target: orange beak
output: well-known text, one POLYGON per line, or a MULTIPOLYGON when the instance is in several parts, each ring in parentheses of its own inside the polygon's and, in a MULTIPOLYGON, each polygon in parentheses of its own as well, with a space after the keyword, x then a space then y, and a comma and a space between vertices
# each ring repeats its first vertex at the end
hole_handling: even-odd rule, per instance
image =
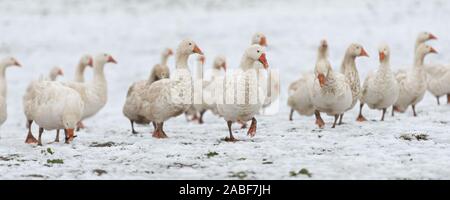
POLYGON ((117 64, 116 60, 111 56, 109 56, 107 60, 107 62, 108 62, 112 63, 117 64))
POLYGON ((323 73, 318 74, 318 77, 317 77, 319 81, 320 85, 320 87, 323 87, 325 85, 326 81, 325 77, 323 73))
POLYGON ((74 129, 66 129, 67 133, 66 138, 66 143, 70 143, 68 142, 73 141, 74 135, 74 129))
POLYGON ((434 53, 437 54, 438 52, 432 47, 431 46, 430 53, 434 53))
POLYGON ((91 58, 89 58, 88 62, 88 66, 93 67, 93 59, 91 58))
POLYGON ((379 57, 380 61, 383 61, 385 59, 385 55, 384 52, 379 52, 379 57))
POLYGON ((63 70, 61 68, 58 72, 58 75, 64 76, 63 70))
POLYGON ((266 58, 265 53, 262 53, 258 60, 262 63, 265 69, 267 69, 269 66, 266 58))
POLYGON ((198 54, 203 55, 203 53, 197 45, 195 45, 193 51, 193 52, 198 54))
POLYGON ((362 49, 361 47, 361 51, 360 56, 364 56, 369 57, 369 56, 363 47, 362 49))
POLYGON ((170 49, 169 48, 168 55, 173 55, 173 51, 170 49))
POLYGON ((430 33, 429 35, 429 39, 432 40, 437 40, 437 37, 434 35, 430 33))
POLYGON ((265 36, 263 37, 261 37, 259 45, 260 44, 262 46, 267 46, 267 41, 265 36))

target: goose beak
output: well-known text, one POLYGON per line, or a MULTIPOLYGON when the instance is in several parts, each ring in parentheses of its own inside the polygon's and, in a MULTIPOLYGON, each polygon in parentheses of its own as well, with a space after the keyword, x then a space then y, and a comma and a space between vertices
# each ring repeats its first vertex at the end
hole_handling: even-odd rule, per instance
POLYGON ((361 51, 360 56, 364 56, 369 57, 369 56, 363 47, 362 49, 361 47, 361 51))
POLYGON ((385 59, 385 55, 384 52, 379 52, 379 57, 380 61, 383 61, 385 59))
POLYGON ((58 75, 64 76, 64 73, 62 69, 58 70, 58 75))
POLYGON ((170 49, 169 48, 168 55, 173 55, 173 51, 170 49))
POLYGON ((432 47, 431 46, 430 53, 434 53, 437 54, 438 52, 432 47))
POLYGON ((262 53, 258 60, 258 61, 262 63, 265 69, 267 69, 269 66, 266 58, 265 53, 262 53))
POLYGON ((203 55, 203 53, 197 45, 195 45, 193 51, 193 52, 198 54, 203 55))
POLYGON ((74 137, 74 129, 66 129, 67 133, 66 138, 66 143, 70 143, 68 142, 73 141, 74 137))
POLYGON ((112 63, 117 64, 116 60, 111 56, 109 56, 107 60, 107 62, 108 62, 112 63))
POLYGON ((89 58, 88 62, 88 66, 93 67, 93 59, 91 58, 89 58))
POLYGON ((261 37, 259 45, 263 46, 267 46, 267 40, 265 36, 263 37, 261 37))
POLYGON ((323 73, 319 73, 317 77, 319 81, 320 87, 323 87, 324 86, 326 82, 325 75, 323 73))
POLYGON ((432 40, 437 40, 437 37, 434 35, 430 33, 429 35, 429 39, 432 40))

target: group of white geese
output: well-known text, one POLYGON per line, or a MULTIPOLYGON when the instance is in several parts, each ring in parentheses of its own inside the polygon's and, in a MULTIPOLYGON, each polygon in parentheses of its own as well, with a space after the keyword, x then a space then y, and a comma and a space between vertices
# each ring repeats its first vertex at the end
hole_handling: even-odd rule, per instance
MULTIPOLYGON (((326 40, 320 41, 314 72, 304 72, 300 78, 289 85, 288 104, 291 108, 289 120, 295 111, 301 115, 310 116, 315 115, 317 125, 322 129, 325 124, 319 113, 325 113, 335 118, 332 128, 341 123, 345 112, 351 109, 360 101, 360 111, 356 121, 366 121, 362 113, 362 108, 366 104, 372 109, 382 110, 381 122, 383 121, 387 108, 392 106, 392 111, 403 112, 411 105, 414 115, 417 116, 415 106, 422 100, 427 89, 437 98, 439 105, 439 96, 447 95, 450 104, 450 66, 438 64, 424 65, 424 57, 430 53, 437 53, 435 49, 424 43, 437 37, 427 32, 421 32, 416 40, 414 65, 407 70, 400 70, 394 74, 390 67, 390 49, 385 43, 378 48, 380 65, 378 70, 369 74, 361 87, 355 59, 361 56, 369 56, 361 44, 351 44, 346 51, 340 72, 334 72, 328 60, 328 44, 326 40)), ((233 142, 238 140, 232 134, 231 125, 235 122, 241 123, 243 129, 249 120, 251 123, 247 133, 251 137, 255 136, 257 121, 255 117, 262 109, 272 103, 274 94, 267 101, 248 102, 220 103, 212 101, 197 103, 176 103, 173 98, 174 91, 181 96, 191 94, 193 85, 192 76, 189 72, 188 59, 190 55, 197 54, 197 78, 201 78, 203 94, 213 94, 215 89, 213 83, 226 73, 227 66, 225 56, 218 56, 214 59, 210 81, 203 80, 203 68, 205 57, 197 44, 189 39, 183 39, 175 52, 175 70, 184 70, 189 73, 172 77, 166 60, 174 53, 169 47, 162 52, 161 63, 154 65, 148 79, 135 82, 129 87, 122 113, 130 120, 132 133, 136 134, 134 124, 153 124, 154 128, 152 136, 156 138, 166 138, 167 136, 163 128, 164 122, 171 118, 184 114, 203 124, 203 114, 208 110, 225 120, 228 126, 229 136, 224 140, 233 142)), ((75 130, 84 128, 82 121, 93 116, 103 108, 107 101, 107 82, 104 72, 104 66, 108 63, 117 63, 110 54, 103 53, 95 56, 85 55, 80 59, 75 74, 75 79, 71 81, 56 81, 57 75, 63 75, 62 69, 57 67, 52 69, 48 77, 41 77, 31 82, 23 98, 23 104, 28 131, 25 143, 34 144, 42 145, 41 137, 44 130, 57 130, 55 142, 59 142, 59 130, 64 129, 66 143, 72 142, 75 130), (84 80, 85 67, 92 67, 94 72, 92 80, 88 82, 84 80), (39 126, 39 135, 37 140, 33 135, 31 129, 33 121, 39 126)), ((246 49, 242 57, 239 68, 242 74, 233 74, 232 79, 241 79, 232 84, 225 84, 224 96, 230 95, 227 91, 240 90, 245 92, 245 98, 249 98, 249 85, 258 84, 251 81, 255 70, 262 67, 267 70, 269 66, 266 57, 265 48, 267 44, 266 35, 257 32, 252 38, 250 47, 246 49)), ((7 57, 0 61, 0 126, 7 119, 5 69, 10 66, 21 66, 15 58, 7 57)), ((279 92, 279 80, 270 80, 268 75, 267 81, 278 81, 272 88, 265 90, 266 94, 279 92)))

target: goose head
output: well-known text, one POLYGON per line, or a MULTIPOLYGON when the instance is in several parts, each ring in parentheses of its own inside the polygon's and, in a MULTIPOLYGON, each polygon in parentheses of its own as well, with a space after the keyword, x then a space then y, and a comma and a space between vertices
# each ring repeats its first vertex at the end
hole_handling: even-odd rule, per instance
POLYGON ((437 38, 436 36, 429 32, 423 32, 419 33, 419 34, 417 38, 417 42, 419 43, 423 43, 429 40, 436 40, 437 38))
POLYGON ((168 57, 172 55, 173 55, 173 50, 171 48, 168 48, 164 49, 164 51, 162 53, 163 58, 164 57, 168 57))
POLYGON ((319 53, 318 52, 319 57, 327 57, 328 55, 327 56, 328 52, 328 44, 327 40, 324 39, 320 41, 320 44, 318 49, 319 53))
POLYGON ((218 56, 214 59, 213 68, 218 70, 223 69, 225 72, 227 68, 226 62, 226 58, 223 56, 218 56))
POLYGON ((267 46, 267 41, 266 37, 263 33, 259 32, 258 32, 254 34, 252 38, 252 44, 258 44, 265 47, 267 46))
POLYGON ((64 74, 62 68, 61 68, 57 66, 56 66, 52 68, 49 75, 50 79, 50 80, 54 81, 59 76, 63 76, 64 74))
POLYGON ((177 54, 184 55, 190 55, 196 53, 202 55, 203 55, 203 52, 201 50, 193 40, 189 39, 184 39, 179 45, 177 49, 177 54))
POLYGON ((77 126, 77 124, 79 121, 79 117, 76 116, 71 114, 64 114, 63 117, 63 123, 64 127, 67 132, 66 139, 67 143, 68 141, 72 141, 74 137, 74 131, 77 126))
POLYGON ((263 47, 257 44, 255 44, 246 49, 244 57, 245 56, 248 59, 252 60, 254 62, 260 62, 266 70, 269 66, 266 57, 265 50, 263 47))
POLYGON ((422 44, 420 45, 419 45, 416 51, 416 55, 423 56, 424 56, 431 53, 437 54, 437 51, 432 47, 426 44, 422 44))
POLYGON ((389 61, 390 55, 390 49, 388 45, 386 44, 381 44, 378 49, 379 55, 380 64, 381 63, 385 63, 389 61))
POLYGON ((13 57, 7 57, 3 58, 0 62, 0 67, 5 69, 5 68, 13 66, 20 67, 21 67, 21 64, 13 57))
POLYGON ((109 54, 107 53, 100 53, 102 54, 98 54, 95 58, 95 62, 100 65, 102 66, 107 63, 112 63, 117 64, 116 60, 109 54))
POLYGON ((347 50, 347 54, 353 57, 357 57, 364 56, 369 57, 369 56, 365 50, 362 45, 354 43, 350 45, 347 50))
POLYGON ((321 87, 325 86, 326 82, 326 76, 327 78, 331 68, 330 64, 326 58, 328 54, 328 44, 327 40, 323 39, 322 41, 321 39, 318 49, 318 57, 315 68, 315 73, 321 87))
POLYGON ((85 54, 87 55, 84 55, 81 57, 79 62, 82 67, 87 67, 85 66, 93 67, 93 59, 91 55, 85 54))

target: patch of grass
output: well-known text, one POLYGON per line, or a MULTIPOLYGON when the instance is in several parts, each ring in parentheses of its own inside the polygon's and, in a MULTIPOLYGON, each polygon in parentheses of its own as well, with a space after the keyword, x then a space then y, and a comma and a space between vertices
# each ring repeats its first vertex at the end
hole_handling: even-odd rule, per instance
POLYGON ((54 152, 51 148, 47 148, 47 152, 52 155, 54 154, 54 152))
POLYGON ((424 141, 429 140, 428 135, 426 134, 420 133, 418 134, 404 134, 400 135, 400 137, 398 138, 408 141, 412 141, 414 139, 418 141, 422 141, 422 140, 424 141))
POLYGON ((93 142, 93 143, 88 146, 90 147, 111 147, 116 145, 117 144, 111 141, 109 142, 101 143, 93 142))
POLYGON ((273 164, 273 162, 271 161, 264 161, 266 162, 262 162, 262 164, 273 164))
POLYGON ((48 159, 47 162, 49 164, 64 164, 64 163, 63 159, 48 159))
POLYGON ((98 169, 94 169, 93 172, 94 173, 98 176, 100 176, 104 174, 107 174, 107 171, 106 170, 98 169))
POLYGON ((237 160, 241 161, 248 159, 247 158, 242 157, 237 160))
POLYGON ((241 180, 246 178, 248 176, 246 172, 244 171, 241 171, 237 172, 230 172, 230 176, 229 177, 241 179, 241 180))
POLYGON ((310 179, 312 176, 312 175, 306 168, 302 168, 301 170, 297 172, 293 171, 290 171, 289 173, 291 177, 295 177, 299 175, 305 175, 309 177, 310 179))
POLYGON ((204 155, 208 156, 206 157, 209 158, 219 155, 219 153, 215 152, 208 152, 208 153, 204 155))

